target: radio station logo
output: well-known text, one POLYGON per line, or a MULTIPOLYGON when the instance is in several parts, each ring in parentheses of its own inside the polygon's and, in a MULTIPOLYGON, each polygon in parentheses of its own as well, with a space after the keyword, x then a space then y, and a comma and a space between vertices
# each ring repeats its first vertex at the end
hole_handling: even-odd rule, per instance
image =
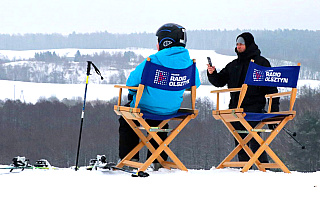
POLYGON ((285 77, 282 77, 282 74, 283 73, 272 70, 267 70, 265 71, 254 69, 253 76, 253 81, 261 81, 277 83, 288 83, 289 81, 289 79, 285 77))
POLYGON ((256 81, 263 81, 264 79, 264 71, 259 70, 255 69, 254 68, 253 76, 253 80, 256 81))
POLYGON ((180 86, 184 86, 188 84, 189 84, 190 81, 191 80, 186 77, 188 76, 182 76, 179 74, 171 74, 170 79, 169 86, 173 86, 176 87, 180 86))
POLYGON ((154 83, 160 85, 167 85, 168 79, 168 77, 169 73, 161 70, 159 70, 157 68, 154 80, 154 83))

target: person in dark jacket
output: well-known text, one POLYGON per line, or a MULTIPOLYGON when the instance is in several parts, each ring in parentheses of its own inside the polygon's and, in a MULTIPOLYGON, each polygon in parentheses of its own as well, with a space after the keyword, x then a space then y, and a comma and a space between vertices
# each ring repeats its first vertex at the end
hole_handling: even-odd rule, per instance
MULTIPOLYGON (((238 58, 229 63, 218 73, 215 67, 208 64, 207 73, 208 79, 210 83, 217 87, 222 87, 226 85, 229 88, 237 88, 241 87, 244 82, 250 61, 252 58, 255 63, 262 66, 271 67, 269 61, 261 55, 261 52, 255 42, 252 34, 248 32, 244 32, 236 38, 236 46, 235 51, 237 54, 238 58)), ((266 99, 265 96, 267 94, 277 93, 278 91, 276 87, 248 86, 247 92, 245 97, 241 106, 245 112, 250 112, 261 113, 265 112, 266 99)), ((237 107, 239 96, 239 92, 232 92, 230 95, 231 97, 229 105, 230 109, 237 107)), ((238 161, 248 161, 249 157, 243 149, 238 153, 238 161)), ((279 98, 275 98, 272 103, 271 111, 275 112, 279 111, 279 98)), ((252 139, 249 143, 249 147, 250 147, 254 153, 260 146, 256 140, 252 139)), ((259 161, 263 163, 268 163, 268 158, 266 152, 262 152, 264 153, 259 157, 259 161)), ((236 130, 245 130, 245 128, 238 122, 233 123, 233 125, 236 130)), ((249 122, 252 127, 256 126, 258 122, 249 122)), ((243 139, 247 134, 240 133, 240 135, 243 139)), ((235 144, 238 145, 238 143, 235 139, 235 144)))

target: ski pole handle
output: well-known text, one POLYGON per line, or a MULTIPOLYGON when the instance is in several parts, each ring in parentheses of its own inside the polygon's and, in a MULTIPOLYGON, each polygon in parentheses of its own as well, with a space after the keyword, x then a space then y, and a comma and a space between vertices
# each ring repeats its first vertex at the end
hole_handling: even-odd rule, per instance
POLYGON ((94 64, 92 61, 86 61, 88 62, 87 69, 87 76, 89 76, 90 75, 91 65, 93 66, 96 72, 101 78, 102 81, 103 79, 103 78, 100 71, 99 70, 94 64))

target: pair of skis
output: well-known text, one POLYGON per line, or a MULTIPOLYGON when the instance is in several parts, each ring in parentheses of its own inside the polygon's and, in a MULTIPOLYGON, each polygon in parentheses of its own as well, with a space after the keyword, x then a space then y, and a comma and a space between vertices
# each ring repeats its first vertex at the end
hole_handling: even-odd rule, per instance
POLYGON ((116 164, 114 163, 107 163, 105 164, 101 164, 93 166, 91 166, 87 167, 87 170, 91 170, 93 169, 97 170, 98 168, 103 169, 113 170, 117 170, 125 172, 131 174, 132 177, 148 177, 149 175, 148 173, 141 171, 133 171, 122 168, 116 167, 116 164))
POLYGON ((10 171, 11 172, 16 169, 21 169, 19 170, 24 171, 24 169, 56 169, 54 168, 46 167, 42 167, 26 166, 18 166, 20 167, 14 166, 9 166, 7 167, 0 167, 0 169, 9 169, 10 171))
POLYGON ((111 169, 123 171, 127 173, 130 173, 132 177, 147 177, 150 175, 147 173, 142 171, 138 171, 136 172, 128 170, 121 168, 119 168, 114 166, 110 168, 113 168, 111 169))

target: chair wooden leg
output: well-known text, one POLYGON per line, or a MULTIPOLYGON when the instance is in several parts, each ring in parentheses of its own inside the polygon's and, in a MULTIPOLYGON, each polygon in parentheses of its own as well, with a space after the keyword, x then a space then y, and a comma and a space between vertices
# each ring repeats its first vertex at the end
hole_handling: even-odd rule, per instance
MULTIPOLYGON (((145 146, 149 149, 151 153, 155 151, 155 149, 151 144, 149 141, 152 137, 152 135, 148 135, 147 137, 143 134, 139 128, 134 122, 132 119, 130 119, 124 118, 130 126, 138 136, 140 138, 141 142, 126 156, 118 163, 117 167, 123 167, 123 162, 128 161, 139 151, 145 146)), ((157 158, 160 163, 165 161, 164 160, 160 155, 159 155, 157 158)))
MULTIPOLYGON (((262 148, 267 145, 263 144, 262 144, 258 150, 254 153, 255 154, 251 156, 249 161, 246 164, 241 171, 241 172, 245 172, 249 170, 250 168, 254 163, 254 162, 258 160, 258 159, 265 149, 266 148, 262 148)), ((265 169, 264 170, 265 172, 265 169)))
MULTIPOLYGON (((226 167, 242 167, 246 164, 243 162, 230 162, 238 153, 241 149, 245 149, 244 150, 248 155, 250 158, 254 155, 252 151, 247 145, 247 143, 251 140, 253 136, 250 134, 248 134, 243 140, 242 138, 239 134, 234 128, 230 122, 227 122, 223 119, 221 119, 224 123, 228 129, 234 137, 238 142, 239 143, 238 145, 217 167, 218 169, 226 167)), ((258 160, 257 160, 254 162, 259 170, 265 171, 265 170, 261 165, 260 161, 258 160)))
POLYGON ((127 160, 128 161, 130 161, 134 155, 140 151, 145 145, 144 146, 143 142, 140 142, 135 148, 131 150, 129 154, 128 154, 118 163, 116 167, 122 168, 124 166, 123 162, 127 160))
POLYGON ((291 118, 286 118, 280 122, 276 129, 275 129, 271 132, 269 136, 265 141, 255 132, 251 132, 248 125, 250 124, 246 123, 243 123, 243 124, 249 131, 253 136, 256 141, 260 144, 260 147, 255 153, 244 167, 242 170, 242 172, 244 172, 248 171, 251 166, 252 166, 254 161, 258 159, 259 157, 265 150, 267 153, 273 160, 278 166, 283 171, 286 173, 290 173, 290 172, 286 166, 283 163, 276 155, 271 149, 269 146, 270 144, 278 134, 280 131, 284 126, 290 119, 291 118))
POLYGON ((270 148, 267 148, 266 151, 268 154, 277 165, 278 163, 279 168, 284 172, 287 173, 291 173, 290 171, 285 165, 278 157, 270 148))
MULTIPOLYGON (((160 137, 154 132, 149 131, 149 125, 143 120, 139 120, 139 121, 142 125, 142 126, 146 128, 148 132, 152 137, 159 145, 159 146, 156 151, 152 152, 152 154, 142 167, 139 170, 143 171, 159 156, 162 151, 165 151, 169 157, 170 157, 175 165, 175 167, 185 171, 187 171, 187 169, 174 153, 170 150, 169 145, 173 140, 181 131, 185 126, 191 119, 191 116, 188 116, 180 122, 177 126, 171 133, 163 142, 160 137)), ((171 163, 170 166, 174 166, 171 163)), ((166 163, 164 162, 159 162, 162 163, 166 163)))
MULTIPOLYGON (((138 171, 144 171, 151 165, 153 161, 157 159, 162 166, 169 169, 172 167, 187 171, 187 168, 183 164, 168 146, 172 141, 181 131, 188 122, 192 119, 191 116, 187 116, 187 117, 183 119, 164 141, 158 136, 157 132, 151 131, 150 130, 151 127, 148 124, 143 118, 135 118, 145 129, 148 133, 148 136, 146 137, 139 128, 134 122, 133 119, 129 119, 125 117, 124 118, 140 139, 141 141, 127 156, 118 163, 117 167, 122 167, 125 165, 131 166, 138 167, 138 171), (144 163, 139 163, 130 161, 132 157, 144 147, 146 146, 152 154, 144 163), (169 162, 165 161, 160 155, 163 151, 167 153, 167 155, 171 158, 173 162, 169 162), (156 150, 149 141, 152 139, 153 139, 160 145, 156 150)), ((165 124, 167 124, 169 120, 165 120, 158 125, 161 129, 165 124)))

